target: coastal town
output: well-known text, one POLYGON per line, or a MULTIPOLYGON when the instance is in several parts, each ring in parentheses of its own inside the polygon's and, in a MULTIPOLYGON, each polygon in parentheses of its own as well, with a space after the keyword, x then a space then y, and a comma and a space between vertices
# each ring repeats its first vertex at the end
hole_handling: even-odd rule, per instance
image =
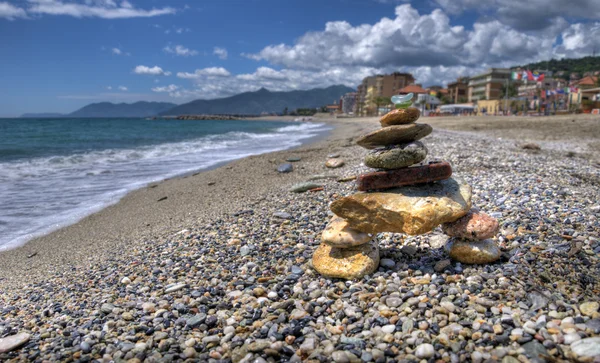
POLYGON ((423 87, 411 73, 396 72, 389 74, 369 76, 364 79, 355 92, 348 93, 332 104, 326 106, 327 111, 336 115, 357 116, 374 116, 383 115, 393 108, 390 98, 395 95, 405 95, 411 93, 416 95, 415 105, 425 116, 454 115, 548 115, 572 113, 598 113, 600 108, 600 71, 586 72, 582 74, 539 70, 499 68, 489 68, 485 72, 459 78, 443 87, 439 85, 423 87))

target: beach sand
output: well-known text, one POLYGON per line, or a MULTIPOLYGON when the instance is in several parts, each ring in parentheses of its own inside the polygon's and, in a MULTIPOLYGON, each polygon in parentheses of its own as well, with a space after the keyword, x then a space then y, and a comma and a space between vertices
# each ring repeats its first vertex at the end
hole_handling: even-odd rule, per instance
POLYGON ((313 359, 317 361, 368 361, 438 359, 461 361, 511 358, 520 361, 547 356, 556 361, 573 361, 584 349, 597 349, 600 332, 600 313, 597 306, 600 287, 600 166, 598 156, 598 116, 545 117, 422 118, 418 121, 434 125, 434 133, 423 140, 434 158, 450 161, 454 171, 473 187, 473 204, 499 218, 501 228, 497 241, 502 250, 502 259, 493 265, 471 266, 451 262, 443 247, 447 239, 438 229, 421 237, 384 233, 377 236, 384 264, 371 276, 348 282, 320 277, 311 267, 310 258, 330 217, 329 203, 355 191, 354 183, 323 180, 323 191, 295 194, 288 191, 291 185, 321 174, 349 177, 368 170, 361 163, 366 151, 353 143, 357 136, 380 127, 377 119, 318 119, 336 127, 329 136, 298 148, 241 159, 215 169, 165 181, 132 192, 116 204, 73 225, 27 243, 24 247, 0 254, 0 337, 23 332, 32 335, 28 344, 10 353, 0 354, 0 359, 64 361, 82 359, 157 361, 186 360, 279 361, 313 359), (301 157, 290 174, 278 174, 275 167, 291 156, 301 157), (331 171, 323 166, 330 153, 339 153, 347 165, 331 171), (523 149, 524 143, 538 143, 540 150, 523 149))

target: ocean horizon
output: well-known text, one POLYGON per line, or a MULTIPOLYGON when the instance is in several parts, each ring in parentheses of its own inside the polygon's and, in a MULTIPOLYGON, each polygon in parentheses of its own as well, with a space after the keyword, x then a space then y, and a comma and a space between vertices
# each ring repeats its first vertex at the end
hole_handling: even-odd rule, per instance
POLYGON ((326 124, 277 121, 203 121, 157 120, 117 118, 94 119, 58 118, 36 119, 0 119, 0 133, 4 136, 0 146, 0 197, 4 206, 0 211, 0 251, 16 248, 30 240, 74 223, 118 201, 129 192, 151 183, 194 172, 208 169, 216 165, 248 156, 293 148, 331 129, 326 124))

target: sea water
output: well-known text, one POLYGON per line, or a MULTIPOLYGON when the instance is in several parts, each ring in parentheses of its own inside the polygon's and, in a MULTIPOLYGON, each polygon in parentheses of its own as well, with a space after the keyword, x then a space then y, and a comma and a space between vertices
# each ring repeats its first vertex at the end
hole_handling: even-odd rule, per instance
POLYGON ((208 168, 217 164, 253 155, 296 147, 311 138, 330 130, 327 125, 316 123, 249 121, 200 121, 121 119, 0 119, 0 251, 16 247, 36 237, 73 223, 117 201, 130 191, 160 180, 208 168))

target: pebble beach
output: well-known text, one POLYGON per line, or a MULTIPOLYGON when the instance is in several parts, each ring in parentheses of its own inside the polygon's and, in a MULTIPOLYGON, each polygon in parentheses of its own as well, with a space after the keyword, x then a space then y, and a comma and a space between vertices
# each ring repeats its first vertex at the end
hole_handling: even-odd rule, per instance
POLYGON ((349 281, 323 278, 311 267, 311 258, 320 241, 320 235, 332 215, 328 207, 334 200, 355 192, 353 177, 368 170, 361 162, 367 152, 353 142, 361 134, 379 127, 377 119, 328 120, 335 129, 326 137, 296 149, 249 157, 211 170, 154 184, 129 194, 122 201, 75 224, 0 254, 0 361, 118 361, 141 362, 198 361, 221 362, 415 362, 419 361, 472 362, 600 362, 600 154, 597 116, 568 116, 548 118, 443 118, 428 120, 435 131, 426 139, 430 157, 450 162, 455 173, 473 186, 473 204, 500 221, 500 232, 496 240, 503 254, 498 262, 487 265, 466 265, 452 261, 444 247, 448 239, 439 228, 423 236, 383 233, 376 236, 382 256, 378 271, 361 279, 349 281), (320 185, 317 191, 290 193, 292 186, 309 181, 320 185), (337 153, 346 165, 333 169, 324 167, 329 155, 337 153), (279 174, 276 167, 292 159, 293 171, 279 174))

